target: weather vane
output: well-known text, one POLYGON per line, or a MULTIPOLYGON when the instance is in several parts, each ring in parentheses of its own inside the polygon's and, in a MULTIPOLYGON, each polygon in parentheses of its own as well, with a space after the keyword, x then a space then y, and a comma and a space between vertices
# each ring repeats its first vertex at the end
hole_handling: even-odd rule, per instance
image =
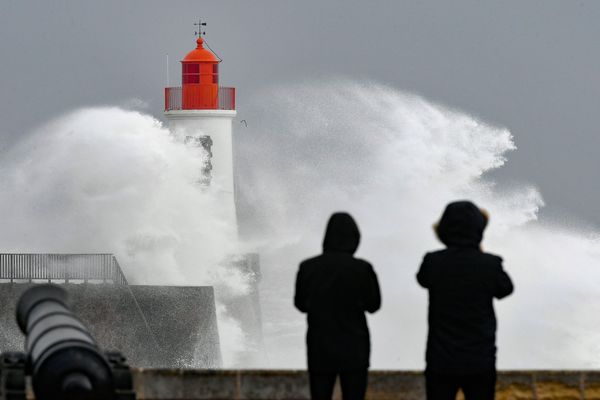
POLYGON ((195 35, 196 35, 200 38, 201 36, 206 34, 207 33, 203 31, 203 26, 206 26, 207 24, 206 22, 202 23, 200 18, 197 23, 194 23, 194 26, 197 26, 199 30, 195 31, 195 35))

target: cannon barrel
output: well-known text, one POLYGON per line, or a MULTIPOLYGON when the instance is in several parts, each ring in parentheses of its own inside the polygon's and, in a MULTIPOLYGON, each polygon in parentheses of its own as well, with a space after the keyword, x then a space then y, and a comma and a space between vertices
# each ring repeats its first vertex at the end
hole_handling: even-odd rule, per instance
POLYGON ((31 375, 33 389, 37 400, 82 399, 80 400, 112 399, 115 392, 115 383, 109 360, 101 353, 92 336, 86 328, 68 307, 66 292, 57 285, 43 284, 34 286, 23 293, 17 305, 17 323, 26 337, 25 343, 26 365, 27 372, 31 375))

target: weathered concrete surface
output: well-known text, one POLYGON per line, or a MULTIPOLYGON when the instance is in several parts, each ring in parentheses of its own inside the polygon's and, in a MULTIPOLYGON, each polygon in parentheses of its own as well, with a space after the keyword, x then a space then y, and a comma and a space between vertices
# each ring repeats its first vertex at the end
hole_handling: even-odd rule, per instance
MULTIPOLYGON (((300 400, 309 399, 307 371, 281 370, 277 371, 251 370, 152 370, 136 369, 133 375, 139 400, 161 400, 238 399, 242 400, 293 399, 300 400)), ((496 400, 583 400, 600 400, 600 371, 501 371, 498 376, 496 400)), ((406 399, 425 399, 424 382, 423 373, 416 371, 370 371, 367 399, 385 400, 406 399)), ((336 387, 333 398, 341 399, 340 387, 336 387)), ((464 398, 459 394, 458 399, 464 398)))
MULTIPOLYGON (((73 310, 88 328, 103 350, 118 350, 125 354, 131 364, 140 367, 165 368, 213 368, 221 366, 221 359, 214 296, 212 287, 187 287, 96 284, 60 284, 68 293, 73 310)), ((24 338, 17 326, 15 318, 15 306, 20 295, 33 284, 19 283, 0 283, 0 352, 9 351, 23 351, 24 338)))
POLYGON ((230 269, 243 275, 249 287, 249 291, 242 296, 238 294, 232 295, 217 288, 217 296, 220 300, 221 305, 224 305, 229 316, 236 320, 245 336, 244 351, 236 351, 235 358, 229 361, 230 368, 257 368, 267 363, 264 351, 259 288, 261 278, 259 254, 253 253, 248 253, 243 255, 231 257, 225 264, 219 267, 225 270, 230 269))

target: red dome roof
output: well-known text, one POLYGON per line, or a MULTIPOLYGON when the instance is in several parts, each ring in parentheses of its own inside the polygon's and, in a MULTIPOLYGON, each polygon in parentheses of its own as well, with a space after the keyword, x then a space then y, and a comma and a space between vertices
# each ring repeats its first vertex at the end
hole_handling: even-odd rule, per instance
POLYGON ((183 62, 219 62, 219 60, 214 53, 208 50, 203 47, 204 40, 201 38, 196 39, 197 48, 187 54, 182 61, 183 62))

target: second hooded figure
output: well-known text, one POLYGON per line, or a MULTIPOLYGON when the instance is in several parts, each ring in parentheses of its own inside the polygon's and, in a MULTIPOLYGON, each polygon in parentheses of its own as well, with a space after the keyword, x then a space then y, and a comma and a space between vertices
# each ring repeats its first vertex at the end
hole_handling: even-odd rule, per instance
POLYGON ((435 230, 439 239, 446 245, 446 249, 426 254, 417 275, 418 283, 429 291, 429 329, 426 354, 426 388, 428 400, 448 400, 454 398, 461 387, 467 400, 494 400, 496 376, 495 364, 496 360, 496 318, 493 305, 493 298, 502 299, 513 292, 512 281, 502 267, 502 258, 482 251, 480 245, 488 219, 487 214, 467 200, 448 204, 435 230))
POLYGON ((300 265, 296 281, 295 306, 301 311, 307 313, 308 328, 307 337, 307 350, 310 385, 312 399, 331 399, 336 378, 339 374, 344 400, 363 399, 366 391, 370 351, 370 341, 365 312, 374 312, 378 310, 381 302, 379 286, 375 272, 369 263, 353 256, 359 245, 360 237, 358 228, 352 217, 346 213, 335 213, 330 218, 325 235, 322 254, 304 261, 300 265))

